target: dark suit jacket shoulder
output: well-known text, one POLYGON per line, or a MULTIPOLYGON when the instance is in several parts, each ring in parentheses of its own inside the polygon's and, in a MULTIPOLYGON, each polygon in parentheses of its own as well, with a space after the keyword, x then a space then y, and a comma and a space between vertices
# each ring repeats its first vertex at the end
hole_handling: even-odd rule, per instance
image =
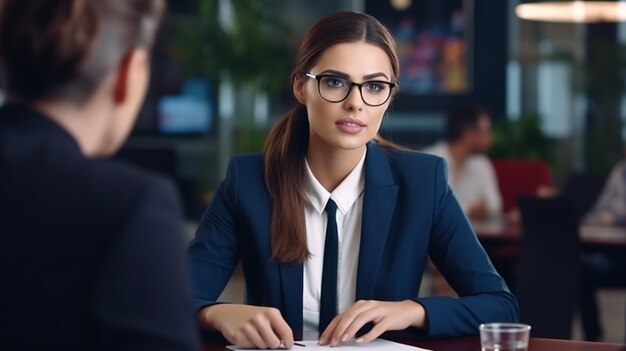
MULTIPOLYGON (((367 299, 398 301, 412 298, 426 308, 429 327, 425 333, 430 337, 454 336, 476 334, 479 323, 514 321, 518 319, 517 302, 495 270, 448 185, 445 162, 441 158, 416 152, 385 149, 375 143, 369 143, 364 167, 365 179, 361 240, 359 251, 356 293, 356 300, 367 299), (429 255, 460 297, 419 297, 418 292, 429 255)), ((269 234, 271 203, 263 179, 263 160, 261 154, 234 157, 229 164, 227 175, 216 191, 212 202, 204 214, 194 240, 187 251, 192 271, 192 291, 197 309, 215 303, 239 260, 243 263, 248 303, 279 308, 296 333, 302 331, 302 265, 279 264, 271 259, 269 234)))
POLYGON ((0 108, 0 278, 3 282, 2 300, 8 302, 0 315, 0 349, 57 349, 70 350, 103 349, 129 350, 144 349, 167 350, 190 350, 199 348, 196 327, 187 295, 180 207, 175 190, 169 181, 117 161, 84 158, 77 143, 66 131, 41 114, 24 106, 10 105, 0 108))

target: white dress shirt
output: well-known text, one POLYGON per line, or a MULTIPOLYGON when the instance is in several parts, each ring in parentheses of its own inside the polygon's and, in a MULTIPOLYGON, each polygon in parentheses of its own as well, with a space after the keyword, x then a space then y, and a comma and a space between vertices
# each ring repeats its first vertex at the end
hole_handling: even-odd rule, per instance
POLYGON ((585 222, 595 225, 617 225, 622 226, 626 225, 626 160, 623 160, 614 166, 605 184, 602 192, 593 207, 585 216, 585 222))
POLYGON ((303 325, 304 339, 317 340, 318 332, 324 249, 327 221, 327 216, 325 210, 326 203, 331 197, 339 209, 336 214, 339 244, 338 263, 338 310, 340 314, 353 304, 355 300, 357 267, 361 234, 363 195, 365 178, 363 168, 366 151, 363 156, 349 175, 330 193, 322 186, 312 173, 307 160, 306 165, 305 196, 308 202, 305 208, 305 215, 307 244, 311 257, 305 260, 303 267, 303 325))
POLYGON ((496 215, 501 213, 502 209, 502 201, 494 168, 491 162, 486 156, 479 154, 473 155, 467 158, 456 179, 453 176, 455 171, 449 148, 447 143, 441 142, 423 150, 424 152, 433 154, 441 157, 445 159, 447 164, 449 185, 463 209, 466 213, 474 205, 481 202, 485 203, 487 210, 490 215, 496 215))

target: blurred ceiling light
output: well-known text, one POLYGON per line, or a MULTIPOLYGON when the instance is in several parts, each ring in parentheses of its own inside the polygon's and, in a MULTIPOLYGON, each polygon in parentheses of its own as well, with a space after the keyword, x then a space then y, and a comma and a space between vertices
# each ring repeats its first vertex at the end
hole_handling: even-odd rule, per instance
POLYGON ((626 21, 626 2, 618 1, 566 1, 564 2, 553 2, 531 3, 521 4, 516 7, 516 13, 519 18, 527 20, 551 22, 576 23, 620 22, 621 21, 626 21))
POLYGON ((411 6, 412 2, 412 0, 390 0, 392 6, 395 10, 399 11, 403 11, 407 9, 411 6))

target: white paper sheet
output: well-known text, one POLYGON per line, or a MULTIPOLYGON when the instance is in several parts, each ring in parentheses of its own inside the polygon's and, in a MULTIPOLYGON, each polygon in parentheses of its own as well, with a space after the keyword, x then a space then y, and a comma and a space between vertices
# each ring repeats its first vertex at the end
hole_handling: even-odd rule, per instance
MULTIPOLYGON (((294 345, 291 350, 300 351, 307 351, 322 350, 329 351, 333 350, 340 351, 380 351, 384 350, 401 351, 431 351, 426 349, 394 342, 382 339, 377 339, 373 341, 365 344, 358 344, 354 342, 347 342, 334 347, 328 346, 322 346, 318 345, 318 341, 297 341, 297 343, 305 345, 305 347, 294 345)), ((254 349, 239 348, 231 345, 228 349, 236 351, 249 351, 254 349)))

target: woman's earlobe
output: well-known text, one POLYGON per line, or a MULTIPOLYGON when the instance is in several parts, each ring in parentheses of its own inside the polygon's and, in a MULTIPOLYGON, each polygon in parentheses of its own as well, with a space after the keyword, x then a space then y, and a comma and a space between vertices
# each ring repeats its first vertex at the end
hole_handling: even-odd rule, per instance
POLYGON ((304 90, 305 88, 305 81, 301 78, 295 78, 293 84, 293 93, 298 102, 304 105, 306 104, 305 94, 304 90))

